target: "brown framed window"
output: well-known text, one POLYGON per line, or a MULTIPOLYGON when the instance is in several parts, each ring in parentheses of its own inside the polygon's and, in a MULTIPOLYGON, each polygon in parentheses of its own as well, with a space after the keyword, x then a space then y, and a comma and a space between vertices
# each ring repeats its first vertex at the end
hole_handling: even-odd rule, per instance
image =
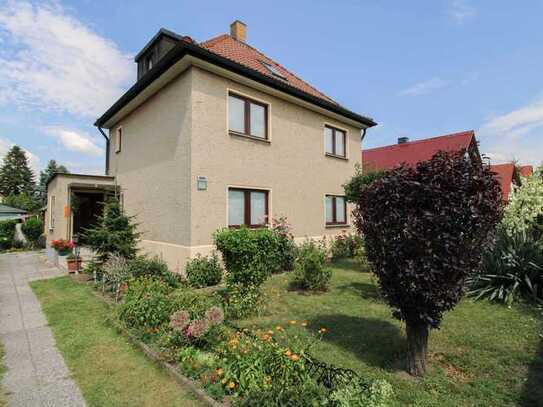
POLYGON ((325 200, 326 222, 327 225, 345 225, 347 222, 347 218, 346 201, 344 196, 326 195, 325 200))
POLYGON ((341 157, 346 157, 346 132, 328 125, 326 125, 324 129, 325 141, 325 148, 326 154, 341 157))
POLYGON ((243 225, 250 227, 262 227, 268 223, 268 191, 264 190, 258 190, 234 188, 230 188, 228 192, 228 223, 229 227, 239 227, 243 225))
POLYGON ((122 127, 120 127, 117 129, 117 133, 115 151, 116 153, 120 153, 122 148, 122 139, 123 131, 122 127))
POLYGON ((243 135, 266 140, 268 139, 268 107, 267 105, 236 94, 229 93, 228 99, 229 119, 229 132, 235 134, 243 135))

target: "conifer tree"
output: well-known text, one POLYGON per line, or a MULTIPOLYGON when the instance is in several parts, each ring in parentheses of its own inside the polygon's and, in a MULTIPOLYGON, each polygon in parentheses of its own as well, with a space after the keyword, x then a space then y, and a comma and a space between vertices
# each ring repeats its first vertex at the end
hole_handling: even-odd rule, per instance
POLYGON ((25 153, 20 147, 15 145, 8 152, 4 158, 2 166, 0 168, 0 192, 3 196, 16 195, 25 193, 30 195, 34 193, 35 187, 35 182, 34 175, 29 166, 28 160, 25 153))

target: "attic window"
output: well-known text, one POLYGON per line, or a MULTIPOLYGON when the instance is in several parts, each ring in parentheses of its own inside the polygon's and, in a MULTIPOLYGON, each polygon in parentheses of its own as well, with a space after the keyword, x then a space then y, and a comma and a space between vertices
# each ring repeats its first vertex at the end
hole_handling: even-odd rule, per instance
POLYGON ((266 62, 262 61, 260 61, 264 67, 265 66, 270 72, 270 73, 284 80, 288 80, 287 79, 282 73, 280 73, 278 69, 272 65, 266 62))

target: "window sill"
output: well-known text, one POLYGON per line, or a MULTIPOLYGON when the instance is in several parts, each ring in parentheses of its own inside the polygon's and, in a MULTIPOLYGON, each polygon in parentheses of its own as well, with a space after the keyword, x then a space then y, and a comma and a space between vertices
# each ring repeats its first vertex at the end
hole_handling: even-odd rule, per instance
POLYGON ((326 223, 325 228, 342 228, 347 229, 351 227, 352 226, 346 223, 344 224, 327 224, 326 223))
POLYGON ((339 159, 341 160, 348 161, 348 158, 344 156, 341 156, 329 153, 325 153, 325 156, 332 158, 339 159))
POLYGON ((250 140, 267 144, 271 144, 270 140, 268 139, 261 138, 252 136, 245 134, 232 131, 229 131, 229 135, 250 140))

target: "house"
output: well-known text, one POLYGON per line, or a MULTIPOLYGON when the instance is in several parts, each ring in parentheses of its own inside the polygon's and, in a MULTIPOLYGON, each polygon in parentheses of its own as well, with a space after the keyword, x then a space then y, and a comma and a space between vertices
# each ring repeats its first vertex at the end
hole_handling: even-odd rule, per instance
POLYGON ((414 167, 418 162, 430 160, 438 151, 453 151, 466 150, 473 161, 480 163, 481 159, 474 130, 438 136, 421 140, 411 141, 406 137, 398 138, 397 144, 374 148, 361 150, 363 171, 389 170, 404 164, 414 167))
POLYGON ((107 141, 106 176, 89 178, 68 174, 57 175, 48 186, 48 241, 60 237, 69 238, 74 233, 74 216, 70 209, 70 191, 103 194, 113 190, 119 193, 126 212, 135 216, 142 234, 141 247, 145 252, 162 256, 174 270, 182 271, 187 260, 198 253, 207 254, 213 249, 212 234, 221 227, 260 227, 269 224, 271 217, 287 216, 296 239, 333 235, 351 227, 349 206, 344 198, 342 184, 352 176, 358 163, 361 138, 367 129, 377 124, 372 119, 347 109, 252 46, 247 43, 247 26, 238 20, 230 25, 230 32, 200 43, 162 28, 136 56, 137 82, 94 123, 107 141))
POLYGON ((514 188, 522 185, 522 178, 530 177, 533 173, 533 167, 529 165, 523 166, 516 166, 515 163, 506 163, 504 164, 492 165, 491 170, 496 173, 496 177, 500 183, 502 191, 502 197, 505 202, 508 202, 514 190, 514 188))
POLYGON ((11 220, 23 220, 27 215, 27 211, 21 209, 10 207, 6 205, 0 204, 0 221, 11 220))

